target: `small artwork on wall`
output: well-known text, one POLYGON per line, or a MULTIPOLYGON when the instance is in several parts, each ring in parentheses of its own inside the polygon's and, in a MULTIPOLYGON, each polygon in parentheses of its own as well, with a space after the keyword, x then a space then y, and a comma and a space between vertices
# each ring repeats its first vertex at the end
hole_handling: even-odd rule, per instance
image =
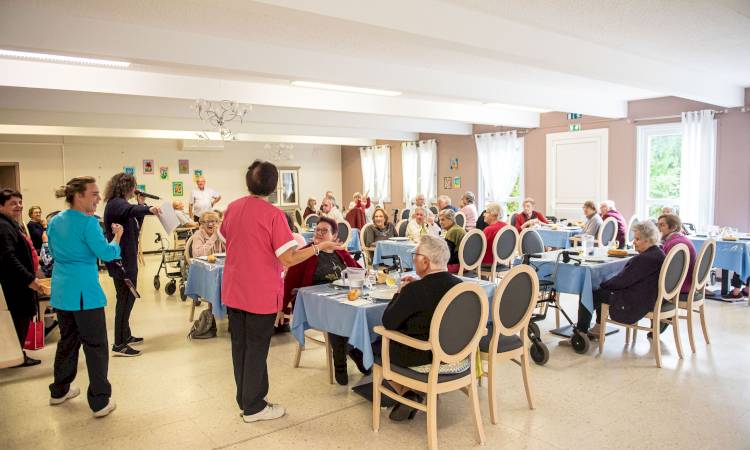
POLYGON ((160 169, 160 177, 162 180, 166 180, 168 177, 168 173, 169 169, 168 166, 161 166, 160 169))
POLYGON ((452 158, 450 161, 450 170, 453 171, 458 170, 459 166, 459 158, 455 157, 457 158, 452 158))
POLYGON ((461 177, 459 176, 453 178, 453 189, 460 189, 461 187, 461 177))
POLYGON ((198 178, 203 176, 203 170, 201 169, 195 169, 194 172, 193 181, 197 181, 198 178))
POLYGON ((189 169, 189 160, 187 159, 180 159, 179 161, 178 159, 179 174, 189 174, 190 170, 189 169))
POLYGON ((453 188, 452 187, 453 181, 451 177, 443 177, 443 189, 449 190, 453 188))
POLYGON ((137 190, 144 192, 146 192, 146 188, 145 184, 138 184, 136 187, 137 190))
POLYGON ((176 182, 172 182, 172 195, 175 197, 182 197, 184 194, 183 186, 183 182, 181 181, 174 181, 176 182))
POLYGON ((135 173, 135 168, 132 166, 126 166, 123 168, 123 172, 130 175, 134 175, 135 173))
POLYGON ((154 174, 154 160, 148 159, 144 159, 143 162, 143 174, 150 175, 154 174))

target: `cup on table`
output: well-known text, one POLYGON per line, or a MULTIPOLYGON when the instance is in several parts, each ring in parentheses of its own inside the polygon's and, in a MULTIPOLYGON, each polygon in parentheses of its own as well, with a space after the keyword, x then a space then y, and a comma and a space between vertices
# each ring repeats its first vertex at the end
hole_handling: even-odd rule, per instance
POLYGON ((387 286, 391 287, 395 287, 399 285, 400 283, 401 274, 397 271, 393 271, 395 272, 388 272, 385 277, 385 282, 387 286))

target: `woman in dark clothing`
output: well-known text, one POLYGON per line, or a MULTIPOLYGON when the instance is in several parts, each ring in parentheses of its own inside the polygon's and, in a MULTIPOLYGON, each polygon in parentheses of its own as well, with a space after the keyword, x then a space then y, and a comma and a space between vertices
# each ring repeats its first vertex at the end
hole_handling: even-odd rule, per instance
MULTIPOLYGON (((293 309, 297 288, 333 282, 341 278, 341 271, 349 267, 360 267, 349 254, 346 250, 321 250, 319 254, 289 268, 284 281, 284 296, 285 314, 290 314, 293 309)), ((346 359, 348 338, 329 333, 329 340, 332 348, 336 381, 341 385, 348 385, 348 377, 346 359)), ((331 242, 336 239, 338 228, 336 222, 329 218, 322 217, 316 226, 312 244, 319 245, 324 242, 331 242)), ((360 350, 350 347, 347 351, 362 373, 369 374, 369 370, 364 368, 362 361, 362 354, 360 350)))
POLYGON ((46 239, 45 233, 47 225, 47 221, 42 218, 41 208, 38 206, 33 206, 29 209, 28 214, 31 220, 27 224, 27 228, 32 242, 37 254, 40 254, 43 243, 46 239))
POLYGON ((107 240, 113 239, 112 224, 118 224, 122 226, 124 231, 120 241, 121 253, 121 260, 110 262, 106 264, 110 276, 113 280, 116 292, 115 326, 114 343, 112 350, 115 356, 140 356, 140 351, 132 348, 129 344, 141 344, 144 338, 132 336, 129 324, 129 319, 136 299, 127 283, 131 282, 133 286, 137 286, 138 267, 137 254, 139 235, 145 215, 154 214, 159 214, 159 208, 145 205, 145 197, 139 196, 137 200, 138 204, 132 204, 128 201, 135 196, 136 182, 134 175, 120 173, 113 176, 109 181, 105 191, 105 200, 104 221, 107 240))

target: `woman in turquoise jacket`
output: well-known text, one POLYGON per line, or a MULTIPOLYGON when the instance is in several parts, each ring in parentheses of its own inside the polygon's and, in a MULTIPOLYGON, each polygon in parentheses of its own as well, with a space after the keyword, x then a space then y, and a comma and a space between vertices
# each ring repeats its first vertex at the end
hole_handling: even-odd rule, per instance
POLYGON ((108 262, 120 257, 119 241, 122 234, 122 226, 112 225, 114 238, 108 243, 94 214, 101 199, 96 180, 92 177, 78 177, 71 180, 56 192, 56 197, 64 197, 70 208, 55 216, 48 224, 48 237, 50 250, 55 260, 52 276, 51 291, 51 305, 56 309, 61 335, 56 352, 54 366, 54 381, 50 386, 50 405, 58 405, 80 394, 80 388, 70 386, 76 376, 79 350, 83 346, 89 375, 88 402, 96 417, 104 417, 116 408, 111 396, 111 386, 108 380, 108 347, 105 315, 106 297, 99 283, 97 258, 108 262))

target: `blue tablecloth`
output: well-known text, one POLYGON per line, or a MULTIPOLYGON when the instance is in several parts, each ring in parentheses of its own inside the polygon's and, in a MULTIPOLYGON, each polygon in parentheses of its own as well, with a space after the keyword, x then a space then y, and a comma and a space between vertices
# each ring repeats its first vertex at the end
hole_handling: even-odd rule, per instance
MULTIPOLYGON (((348 343, 361 350, 364 356, 363 361, 366 367, 371 367, 373 363, 373 356, 371 344, 378 336, 372 332, 374 327, 382 324, 382 316, 387 306, 387 302, 376 301, 372 302, 364 301, 349 302, 346 298, 332 298, 323 295, 329 293, 336 292, 347 293, 343 289, 336 291, 328 284, 299 288, 295 303, 291 329, 291 333, 302 346, 305 342, 305 329, 315 329, 348 337, 348 343)), ((480 283, 491 301, 496 287, 495 283, 473 279, 463 278, 467 281, 480 283)))
POLYGON ((223 264, 213 264, 205 262, 199 259, 194 259, 190 265, 187 282, 185 286, 185 294, 189 297, 196 299, 200 296, 204 300, 210 302, 212 306, 212 312, 216 319, 223 319, 227 314, 226 306, 221 301, 221 290, 223 271, 224 267, 223 264))
MULTIPOLYGON (((718 238, 717 243, 717 250, 713 266, 732 271, 738 274, 742 280, 746 280, 750 275, 750 241, 745 240, 731 241, 724 241, 718 238)), ((708 238, 690 236, 689 238, 693 243, 698 253, 703 244, 708 238)))
POLYGON ((393 264, 393 260, 383 260, 382 255, 396 255, 400 256, 402 268, 407 269, 413 269, 412 260, 412 253, 414 248, 416 248, 416 244, 410 241, 398 241, 385 240, 376 242, 375 250, 373 260, 373 265, 378 265, 382 263, 389 265, 393 264))
MULTIPOLYGON (((360 230, 354 227, 351 231, 351 238, 347 247, 347 250, 352 253, 361 252, 360 237, 360 230)), ((314 231, 305 231, 301 233, 302 235, 308 243, 312 242, 314 231)))
MULTIPOLYGON (((579 294, 581 303, 589 310, 593 312, 593 291, 599 288, 600 284, 621 271, 629 258, 609 258, 598 256, 607 260, 603 263, 588 263, 578 266, 571 263, 567 264, 560 262, 555 282, 555 288, 558 292, 574 294, 579 294)), ((531 264, 536 268, 540 280, 551 280, 556 265, 555 258, 559 252, 550 252, 543 254, 544 259, 532 259, 531 264)))
POLYGON ((572 246, 570 238, 574 236, 582 233, 582 229, 568 230, 555 230, 543 228, 537 228, 536 230, 540 235, 546 247, 559 248, 568 248, 572 246))

